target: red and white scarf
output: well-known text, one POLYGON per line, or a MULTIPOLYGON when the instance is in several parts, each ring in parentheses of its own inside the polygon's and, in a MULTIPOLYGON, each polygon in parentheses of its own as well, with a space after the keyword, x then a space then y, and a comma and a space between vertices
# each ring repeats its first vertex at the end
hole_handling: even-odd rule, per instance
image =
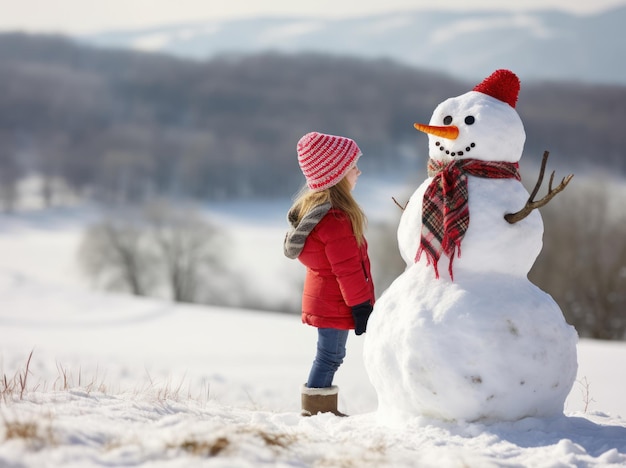
POLYGON ((488 178, 513 178, 520 180, 519 163, 482 161, 474 159, 455 160, 447 163, 430 159, 428 165, 428 173, 433 179, 427 188, 423 197, 421 238, 415 259, 416 263, 424 252, 427 256, 428 264, 432 263, 437 278, 439 278, 438 261, 443 251, 449 258, 449 273, 453 280, 452 265, 455 251, 460 258, 461 252, 461 242, 469 225, 469 215, 467 175, 488 178))

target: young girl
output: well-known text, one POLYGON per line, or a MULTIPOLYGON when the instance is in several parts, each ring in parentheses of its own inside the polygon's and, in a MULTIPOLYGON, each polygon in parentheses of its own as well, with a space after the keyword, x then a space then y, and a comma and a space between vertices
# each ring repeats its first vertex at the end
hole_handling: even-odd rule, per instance
POLYGON ((286 257, 296 258, 307 267, 302 302, 302 322, 318 328, 317 352, 307 381, 302 390, 302 414, 308 416, 323 412, 331 412, 339 416, 346 416, 337 410, 338 388, 332 384, 335 373, 344 360, 349 330, 354 329, 357 335, 364 333, 375 299, 364 230, 366 222, 365 215, 351 194, 361 173, 356 164, 361 152, 355 141, 344 137, 312 132, 302 137, 297 144, 298 161, 307 183, 288 212, 288 219, 292 227, 285 237, 284 250, 286 257))

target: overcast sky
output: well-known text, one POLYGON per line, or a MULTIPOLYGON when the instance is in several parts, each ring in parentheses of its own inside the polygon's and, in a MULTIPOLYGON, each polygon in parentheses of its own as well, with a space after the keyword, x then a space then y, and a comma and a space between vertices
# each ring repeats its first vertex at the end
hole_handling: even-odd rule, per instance
POLYGON ((32 32, 87 33, 113 29, 139 28, 181 22, 196 22, 231 18, 276 15, 310 16, 331 18, 369 15, 388 12, 423 9, 455 9, 459 10, 494 9, 519 10, 546 9, 557 9, 578 14, 595 13, 626 4, 626 0, 527 0, 517 2, 497 0, 448 0, 444 2, 435 2, 428 0, 211 0, 0 0, 0 31, 18 30, 32 32))

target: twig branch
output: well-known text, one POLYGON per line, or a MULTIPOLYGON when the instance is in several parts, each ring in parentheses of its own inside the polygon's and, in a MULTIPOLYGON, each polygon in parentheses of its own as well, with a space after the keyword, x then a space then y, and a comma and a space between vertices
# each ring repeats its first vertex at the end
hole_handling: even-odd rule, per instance
POLYGON ((505 214, 504 218, 511 224, 520 221, 529 215, 532 211, 545 205, 558 193, 562 191, 566 187, 573 177, 572 173, 562 179, 561 183, 557 187, 553 189, 554 171, 552 172, 549 180, 548 193, 542 199, 535 201, 534 199, 538 192, 542 184, 549 154, 546 150, 543 155, 539 176, 536 184, 528 200, 523 208, 519 212, 505 214))
POLYGON ((405 210, 407 205, 408 205, 408 200, 404 205, 404 206, 399 203, 394 196, 392 199, 397 206, 402 210, 404 211, 405 210))

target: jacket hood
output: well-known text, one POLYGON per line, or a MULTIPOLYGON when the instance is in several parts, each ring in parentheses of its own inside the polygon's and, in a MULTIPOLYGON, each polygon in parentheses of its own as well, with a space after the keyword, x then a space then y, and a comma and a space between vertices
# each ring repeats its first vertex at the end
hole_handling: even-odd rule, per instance
POLYGON ((321 220, 328 212, 331 208, 331 203, 327 202, 316 206, 305 215, 302 218, 299 223, 296 224, 297 214, 292 207, 287 216, 288 220, 292 227, 287 233, 284 240, 284 253, 286 257, 293 259, 297 258, 301 253, 308 236, 321 220))

